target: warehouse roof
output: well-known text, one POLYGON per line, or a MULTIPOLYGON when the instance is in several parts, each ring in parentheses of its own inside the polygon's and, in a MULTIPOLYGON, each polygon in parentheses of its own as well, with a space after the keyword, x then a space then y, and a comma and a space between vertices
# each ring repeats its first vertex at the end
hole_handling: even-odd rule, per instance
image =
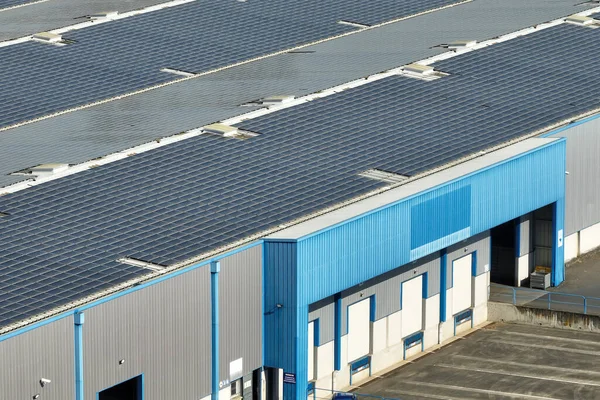
POLYGON ((0 327, 18 322, 168 266, 188 262, 195 257, 253 236, 390 184, 361 175, 367 169, 377 169, 410 177, 509 140, 528 134, 600 107, 600 98, 594 95, 600 86, 593 68, 599 56, 593 51, 600 43, 600 30, 565 23, 436 63, 435 68, 449 74, 431 82, 399 75, 367 80, 366 84, 240 123, 239 127, 259 134, 244 140, 204 134, 0 198, 0 248, 0 327), (123 258, 138 260, 143 264, 117 262, 123 258))
MULTIPOLYGON (((531 0, 525 3, 519 0, 478 0, 373 29, 307 47, 297 54, 282 54, 125 98, 5 131, 0 134, 0 187, 31 179, 31 175, 8 175, 33 166, 46 163, 61 163, 78 164, 149 141, 174 134, 237 115, 250 108, 239 108, 240 104, 275 94, 292 94, 300 96, 447 51, 437 45, 454 40, 487 39, 572 13, 574 9, 571 0, 559 0, 549 3, 545 0, 531 0), (432 26, 443 26, 444 30, 428 29, 432 26)), ((51 0, 34 6, 59 7, 68 0, 51 0)), ((0 31, 6 15, 32 7, 28 6, 0 14, 0 31)))
POLYGON ((269 0, 245 2, 198 0, 177 6, 62 33, 62 41, 52 44, 32 40, 0 48, 0 80, 4 82, 0 99, 0 127, 4 127, 87 104, 174 81, 181 78, 180 74, 164 71, 165 68, 189 74, 202 73, 358 30, 359 27, 337 23, 343 20, 373 25, 459 2, 461 0, 374 0, 366 2, 360 0, 328 1, 312 0, 288 2, 269 0))
POLYGON ((96 0, 92 1, 70 0, 0 0, 0 41, 18 38, 36 33, 68 26, 85 21, 87 16, 110 10, 122 13, 146 7, 164 3, 164 0, 96 0))

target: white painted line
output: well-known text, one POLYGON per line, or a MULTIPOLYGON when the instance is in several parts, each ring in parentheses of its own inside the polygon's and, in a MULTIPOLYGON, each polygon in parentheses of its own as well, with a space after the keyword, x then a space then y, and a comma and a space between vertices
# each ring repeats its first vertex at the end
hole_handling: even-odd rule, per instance
POLYGON ((395 396, 413 396, 417 398, 435 399, 440 400, 465 400, 465 397, 456 398, 458 397, 453 397, 446 395, 427 394, 417 391, 413 391, 401 389, 386 389, 386 394, 391 393, 395 396))
POLYGON ((28 3, 11 6, 12 7, 1 8, 0 11, 1 12, 7 11, 15 9, 24 7, 41 3, 48 1, 49 0, 40 0, 36 1, 33 1, 28 3))
POLYGON ((567 337, 561 337, 542 335, 533 334, 510 331, 506 331, 498 330, 494 332, 497 332, 502 334, 536 338, 534 339, 554 340, 563 342, 568 341, 566 342, 578 343, 595 346, 600 346, 600 342, 596 341, 569 338, 567 337))
POLYGON ((492 395, 502 397, 507 397, 519 399, 544 400, 560 400, 560 399, 548 397, 525 394, 508 392, 499 391, 486 389, 470 388, 459 386, 433 383, 410 380, 403 381, 403 385, 415 385, 435 388, 477 393, 492 395))
POLYGON ((533 364, 500 360, 487 358, 468 356, 458 354, 451 356, 454 358, 458 358, 467 360, 472 361, 481 361, 482 363, 493 364, 497 364, 508 365, 523 368, 524 370, 529 369, 538 369, 545 370, 554 371, 562 373, 577 373, 596 376, 600 377, 600 372, 596 371, 583 370, 570 368, 559 367, 540 364, 533 364))
POLYGON ((560 351, 568 353, 584 354, 596 356, 600 356, 600 351, 591 351, 561 347, 557 346, 544 345, 532 343, 524 343, 516 341, 503 340, 495 339, 489 339, 486 343, 492 343, 505 344, 513 346, 517 346, 543 349, 556 351, 560 351))
POLYGON ((522 373, 515 373, 504 371, 481 368, 473 368, 465 366, 462 366, 440 363, 433 365, 436 367, 468 371, 499 375, 517 377, 557 382, 572 384, 593 386, 600 387, 600 382, 596 381, 595 382, 577 379, 565 379, 558 376, 544 376, 522 373))

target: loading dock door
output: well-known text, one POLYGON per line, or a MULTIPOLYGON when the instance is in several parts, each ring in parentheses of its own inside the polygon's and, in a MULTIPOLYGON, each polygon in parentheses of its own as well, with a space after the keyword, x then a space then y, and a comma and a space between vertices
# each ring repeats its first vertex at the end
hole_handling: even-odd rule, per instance
POLYGON ((314 341, 314 320, 308 324, 308 382, 314 379, 314 341))
POLYGON ((348 307, 348 338, 347 342, 348 352, 348 362, 354 361, 368 354, 370 350, 370 300, 369 298, 353 304, 348 307))
POLYGON ((454 315, 471 307, 472 305, 472 254, 468 255, 458 259, 453 262, 453 289, 452 293, 453 297, 453 309, 452 314, 454 315))
POLYGON ((404 338, 423 329, 423 279, 422 275, 402 283, 401 290, 401 305, 402 309, 401 314, 401 326, 402 338, 404 338))

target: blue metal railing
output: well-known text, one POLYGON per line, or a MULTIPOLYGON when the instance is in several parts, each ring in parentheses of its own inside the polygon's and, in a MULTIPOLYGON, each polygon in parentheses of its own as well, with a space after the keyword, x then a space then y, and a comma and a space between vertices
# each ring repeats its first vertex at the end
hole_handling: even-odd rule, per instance
POLYGON ((504 302, 512 304, 537 308, 545 308, 549 310, 573 312, 589 315, 600 315, 600 298, 568 293, 546 291, 542 290, 507 286, 492 283, 490 291, 490 301, 504 302))

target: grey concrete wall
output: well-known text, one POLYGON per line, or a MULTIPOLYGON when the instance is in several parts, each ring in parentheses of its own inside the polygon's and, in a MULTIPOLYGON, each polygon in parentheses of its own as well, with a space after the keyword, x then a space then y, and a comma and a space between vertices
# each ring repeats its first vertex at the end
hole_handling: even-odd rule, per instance
POLYGON ((558 328, 580 330, 594 332, 600 332, 600 316, 596 316, 579 314, 569 312, 555 311, 545 309, 531 308, 502 303, 488 302, 488 320, 498 322, 511 322, 528 324, 538 326, 544 326, 558 328))
POLYGON ((566 177, 566 194, 565 237, 580 230, 600 222, 600 159, 599 155, 600 149, 600 117, 582 124, 578 125, 554 135, 567 138, 567 169, 569 173, 566 177))
POLYGON ((334 326, 335 308, 334 297, 329 297, 314 303, 309 306, 309 322, 318 319, 319 321, 319 346, 334 340, 334 326))
POLYGON ((86 399, 96 399, 97 392, 138 375, 144 373, 145 400, 184 399, 199 399, 210 394, 211 354, 210 267, 205 266, 96 306, 85 311, 85 322, 83 329, 84 387, 86 399), (122 358, 126 363, 118 365, 122 358))
POLYGON ((23 399, 32 399, 34 395, 39 394, 41 400, 62 400, 74 398, 75 384, 74 353, 74 325, 72 315, 0 342, 0 399, 12 400, 23 399), (51 379, 52 383, 42 388, 39 382, 41 378, 51 379))
POLYGON ((262 320, 263 316, 262 303, 262 246, 256 246, 220 260, 221 268, 219 279, 219 292, 220 336, 219 340, 220 358, 220 381, 230 380, 230 363, 240 358, 243 360, 243 375, 251 374, 254 369, 259 368, 262 364, 262 320))
POLYGON ((476 252, 476 262, 477 266, 476 271, 478 276, 485 271, 486 264, 490 269, 491 245, 490 232, 488 230, 452 246, 447 249, 447 267, 446 271, 447 275, 446 284, 447 289, 452 288, 452 270, 451 266, 453 261, 463 257, 471 253, 476 252))
POLYGON ((435 253, 401 267, 342 292, 342 330, 343 334, 347 333, 347 315, 346 311, 348 306, 356 302, 371 296, 375 294, 376 308, 376 321, 384 317, 400 310, 400 297, 401 283, 421 274, 427 273, 428 293, 429 297, 439 293, 440 289, 440 264, 439 253, 435 253))

